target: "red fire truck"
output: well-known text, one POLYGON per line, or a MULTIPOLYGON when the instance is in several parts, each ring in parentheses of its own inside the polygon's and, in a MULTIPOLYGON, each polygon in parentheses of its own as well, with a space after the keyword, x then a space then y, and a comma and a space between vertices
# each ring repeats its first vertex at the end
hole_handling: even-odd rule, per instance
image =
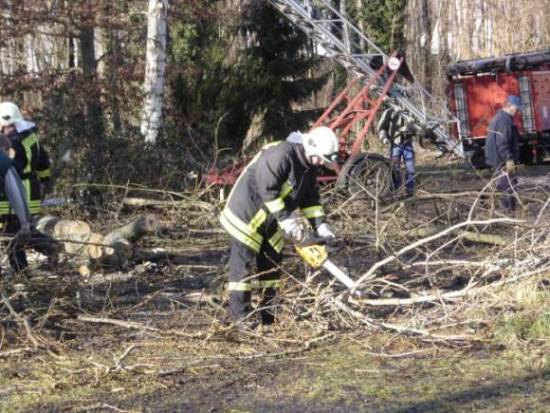
POLYGON ((469 153, 473 166, 484 166, 484 146, 488 124, 497 111, 502 107, 508 95, 516 95, 521 97, 524 105, 524 111, 517 115, 516 122, 521 136, 520 153, 521 162, 528 164, 539 163, 550 151, 550 49, 526 53, 507 55, 503 57, 462 61, 450 66, 447 72, 449 79, 449 106, 458 119, 458 124, 452 132, 455 138, 462 141, 465 154, 469 153))

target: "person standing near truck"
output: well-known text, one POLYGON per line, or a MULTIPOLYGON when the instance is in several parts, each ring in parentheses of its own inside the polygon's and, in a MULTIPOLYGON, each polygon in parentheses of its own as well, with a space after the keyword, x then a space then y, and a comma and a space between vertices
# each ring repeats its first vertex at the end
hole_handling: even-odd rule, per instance
POLYGON ((489 124, 487 137, 485 145, 485 162, 496 170, 494 175, 498 177, 496 187, 498 191, 503 193, 501 201, 502 207, 508 214, 513 215, 516 209, 516 199, 514 187, 517 185, 516 166, 519 156, 519 134, 513 119, 517 112, 523 110, 523 105, 519 96, 511 95, 507 98, 505 106, 493 117, 489 124))

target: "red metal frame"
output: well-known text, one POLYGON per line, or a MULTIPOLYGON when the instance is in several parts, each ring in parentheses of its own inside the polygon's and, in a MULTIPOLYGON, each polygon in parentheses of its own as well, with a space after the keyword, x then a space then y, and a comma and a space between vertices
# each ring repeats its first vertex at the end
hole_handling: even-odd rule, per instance
MULTIPOLYGON (((341 159, 344 161, 360 153, 365 139, 388 92, 392 86, 395 79, 404 60, 395 53, 389 59, 398 59, 399 64, 395 70, 389 70, 387 61, 376 71, 375 75, 368 79, 366 83, 358 92, 355 91, 359 80, 357 77, 351 80, 332 102, 311 128, 327 126, 334 130, 339 139, 341 159), (376 87, 384 74, 389 74, 381 90, 374 98, 370 97, 369 91, 376 87), (352 137, 355 125, 361 127, 355 138, 352 137), (341 109, 345 101, 347 106, 341 109)), ((220 171, 214 168, 209 171, 206 177, 206 183, 217 185, 233 185, 248 161, 242 161, 226 169, 220 171)), ((337 180, 339 171, 329 171, 324 175, 318 177, 318 182, 329 182, 337 180)))

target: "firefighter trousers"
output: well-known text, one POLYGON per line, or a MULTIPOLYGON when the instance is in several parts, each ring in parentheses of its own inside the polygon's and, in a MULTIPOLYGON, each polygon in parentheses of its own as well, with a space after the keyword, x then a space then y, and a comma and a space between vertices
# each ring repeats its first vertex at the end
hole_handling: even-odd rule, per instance
POLYGON ((279 283, 280 274, 278 267, 282 260, 282 255, 273 248, 266 239, 263 243, 258 254, 254 251, 234 238, 231 238, 231 251, 229 261, 229 311, 232 318, 236 320, 246 318, 253 310, 251 304, 251 295, 255 285, 257 285, 261 295, 260 299, 259 310, 262 324, 272 324, 275 318, 274 300, 279 283), (255 263, 257 272, 252 272, 255 263))

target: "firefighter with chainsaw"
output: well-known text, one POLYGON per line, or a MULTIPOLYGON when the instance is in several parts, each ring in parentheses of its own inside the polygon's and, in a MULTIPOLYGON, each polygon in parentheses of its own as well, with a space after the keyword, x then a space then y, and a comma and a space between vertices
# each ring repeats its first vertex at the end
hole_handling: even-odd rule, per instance
MULTIPOLYGON (((39 142, 37 130, 35 123, 24 119, 17 105, 11 102, 1 102, 0 107, 0 132, 9 139, 10 143, 9 155, 21 179, 24 190, 29 211, 31 216, 39 213, 44 186, 48 183, 51 176, 50 167, 50 161, 47 153, 39 142)), ((0 198, 0 215, 4 231, 11 233, 18 233, 20 223, 11 212, 8 200, 0 198)), ((15 251, 13 257, 10 253, 10 263, 16 272, 28 266, 25 252, 22 247, 15 251)))
POLYGON ((392 165, 392 176, 393 186, 395 190, 400 189, 403 185, 401 170, 401 161, 403 160, 406 168, 405 181, 406 196, 410 197, 414 195, 415 189, 415 157, 412 139, 414 134, 409 127, 405 115, 399 110, 389 107, 383 111, 378 122, 377 127, 378 136, 383 143, 390 148, 390 157, 392 165))
POLYGON ((330 128, 318 127, 307 133, 294 132, 291 139, 266 145, 244 169, 231 192, 220 218, 221 224, 231 237, 231 251, 229 261, 229 311, 232 318, 240 326, 254 328, 257 322, 252 318, 251 295, 256 284, 261 294, 259 309, 261 324, 272 324, 275 319, 273 302, 279 282, 280 273, 278 267, 282 260, 281 254, 285 239, 299 244, 306 235, 306 229, 297 213, 298 209, 307 219, 318 236, 328 241, 336 237, 329 225, 324 222, 325 214, 321 204, 316 181, 318 166, 333 167, 338 158, 338 139, 330 128), (257 268, 257 278, 253 270, 254 261, 257 268))
POLYGON ((516 208, 515 184, 517 186, 516 167, 519 156, 519 134, 517 128, 514 123, 514 116, 524 108, 520 97, 512 95, 507 98, 505 106, 496 114, 490 122, 488 128, 488 133, 485 145, 485 160, 487 164, 495 169, 495 175, 498 176, 496 187, 498 191, 503 193, 501 202, 504 210, 509 214, 514 215, 516 208))

